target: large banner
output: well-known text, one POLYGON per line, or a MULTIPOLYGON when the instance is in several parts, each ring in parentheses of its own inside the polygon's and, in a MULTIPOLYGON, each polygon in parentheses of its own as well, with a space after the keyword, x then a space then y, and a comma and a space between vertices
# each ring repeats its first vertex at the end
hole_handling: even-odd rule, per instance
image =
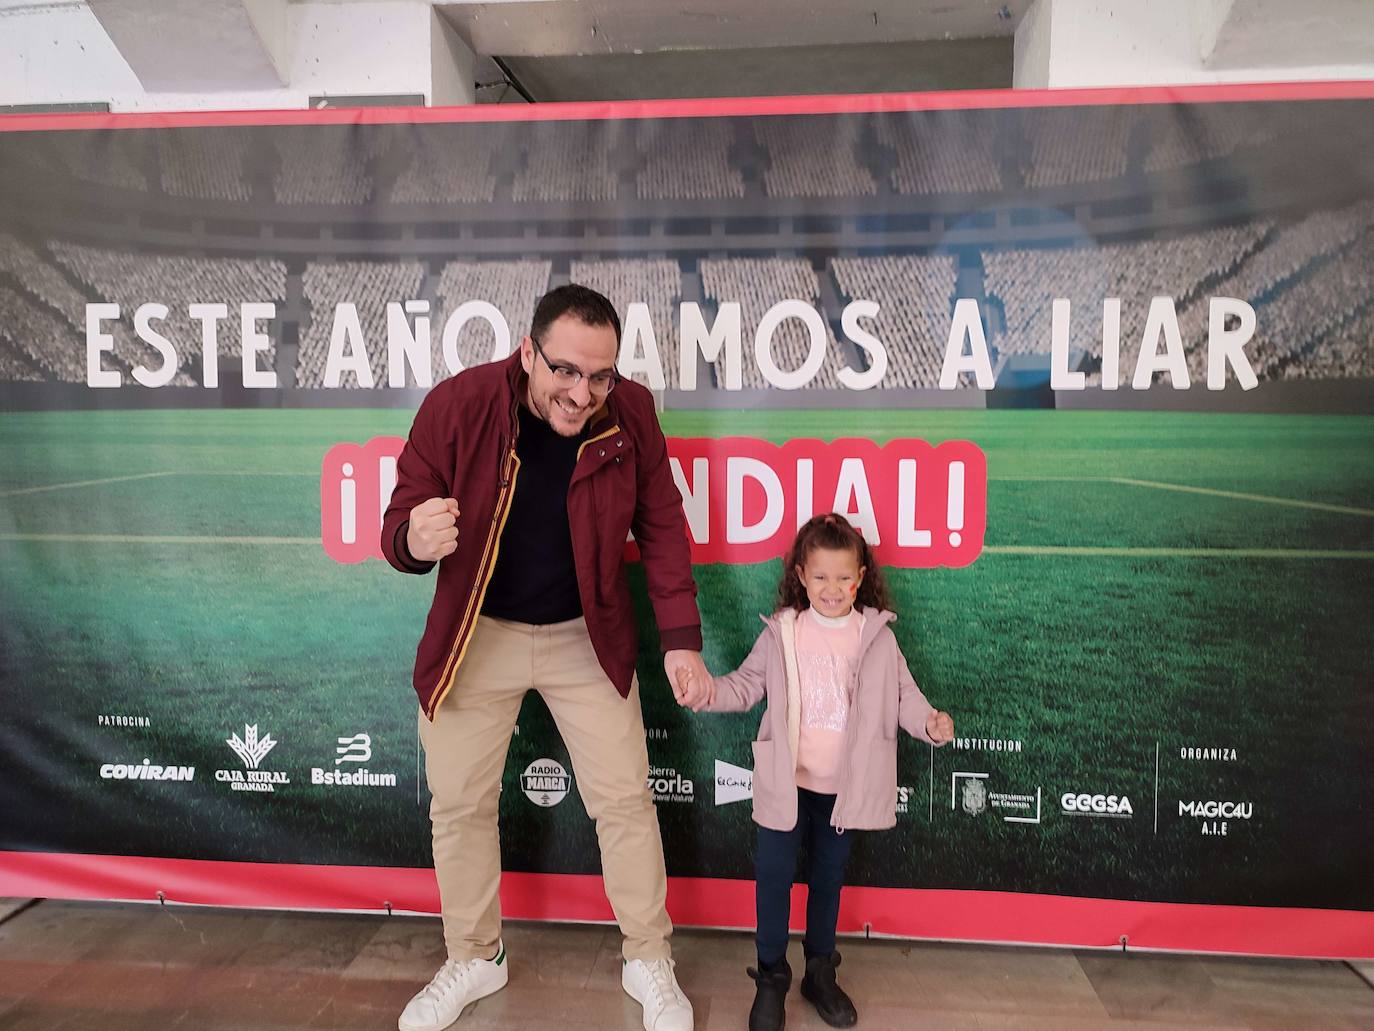
MULTIPOLYGON (((902 739, 893 831, 859 835, 848 875, 841 930, 900 936, 1331 956, 1374 956, 1374 699, 1368 649, 1374 574, 1374 86, 1324 86, 786 99, 765 101, 193 115, 16 117, 0 120, 0 867, 0 894, 435 912, 436 904, 410 667, 434 584, 381 561, 377 533, 411 416, 428 387, 518 346, 540 293, 572 280, 607 292, 625 322, 620 370, 656 390, 693 552, 709 667, 723 673, 742 661, 773 603, 783 549, 810 513, 843 510, 877 547, 896 600, 898 641, 929 698, 955 715, 958 738, 940 751, 902 739)), ((694 715, 673 703, 630 540, 627 572, 641 602, 640 678, 673 917, 680 925, 752 926, 751 742, 761 714, 694 715)), ((595 838, 569 757, 541 700, 528 696, 512 744, 500 803, 507 915, 608 920, 595 838)))

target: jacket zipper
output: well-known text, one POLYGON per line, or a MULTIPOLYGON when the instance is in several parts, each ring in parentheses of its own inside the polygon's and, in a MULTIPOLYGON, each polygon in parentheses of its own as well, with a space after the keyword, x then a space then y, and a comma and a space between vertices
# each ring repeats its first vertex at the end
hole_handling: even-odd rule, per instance
POLYGON ((620 427, 616 423, 608 429, 582 443, 577 451, 576 460, 579 461, 587 447, 594 443, 600 441, 620 432, 620 427))
MULTIPOLYGON (((853 685, 846 728, 846 739, 840 776, 840 781, 837 788, 836 808, 839 808, 839 801, 842 793, 847 795, 847 791, 853 746, 854 726, 856 721, 859 683, 857 669, 853 679, 853 685)), ((832 824, 838 834, 842 835, 845 829, 842 823, 833 823, 834 815, 832 811, 832 824)))
POLYGON ((507 520, 520 463, 516 450, 518 435, 518 418, 514 423, 513 435, 500 472, 501 485, 479 568, 478 582, 470 595, 459 625, 460 631, 452 647, 439 682, 443 685, 433 698, 426 714, 432 720, 437 709, 451 689, 471 637, 474 605, 479 611, 499 553, 500 538, 507 520))
MULTIPOLYGON (((872 646, 873 639, 862 648, 856 659, 856 665, 852 680, 852 688, 849 713, 846 726, 846 739, 841 770, 841 775, 836 797, 836 809, 840 808, 839 804, 842 793, 847 794, 852 751, 852 742, 860 685, 859 670, 868 649, 872 646)), ((834 823, 834 815, 832 811, 832 823, 838 834, 843 834, 845 829, 842 823, 834 823)))

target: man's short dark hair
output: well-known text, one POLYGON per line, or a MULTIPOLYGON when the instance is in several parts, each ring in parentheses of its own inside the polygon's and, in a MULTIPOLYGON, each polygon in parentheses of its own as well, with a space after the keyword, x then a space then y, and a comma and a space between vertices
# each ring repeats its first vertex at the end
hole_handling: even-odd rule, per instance
POLYGON ((570 314, 587 326, 610 326, 614 331, 618 343, 621 336, 621 324, 614 307, 604 295, 590 288, 577 284, 568 284, 548 291, 538 302, 534 313, 530 334, 537 340, 541 340, 549 326, 560 317, 570 314))

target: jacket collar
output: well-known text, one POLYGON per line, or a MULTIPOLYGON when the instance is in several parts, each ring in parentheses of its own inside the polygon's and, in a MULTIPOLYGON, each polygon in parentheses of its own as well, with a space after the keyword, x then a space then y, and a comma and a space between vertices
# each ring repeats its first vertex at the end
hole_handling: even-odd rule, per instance
MULTIPOLYGON (((865 608, 860 611, 864 621, 860 645, 860 653, 864 653, 876 638, 881 628, 890 622, 896 621, 897 617, 893 611, 865 608)), ((792 627, 799 615, 794 609, 787 608, 776 611, 772 616, 760 615, 761 621, 780 637, 785 626, 792 627)))

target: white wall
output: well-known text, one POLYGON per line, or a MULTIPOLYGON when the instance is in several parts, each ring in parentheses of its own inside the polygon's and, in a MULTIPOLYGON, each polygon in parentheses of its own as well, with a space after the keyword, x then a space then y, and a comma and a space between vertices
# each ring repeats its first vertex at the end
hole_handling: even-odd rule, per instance
POLYGON ((1374 44, 1361 44, 1374 22, 1374 4, 1344 0, 1296 0, 1287 7, 1266 6, 1268 18, 1257 23, 1251 0, 1037 0, 1016 30, 1014 84, 1018 87, 1090 87, 1228 82, 1374 79, 1374 44), (1312 14, 1325 7, 1349 13, 1343 21, 1312 14), (1341 59, 1325 63, 1324 55, 1339 55, 1341 59), (1242 54, 1252 55, 1252 62, 1236 59, 1242 54))
POLYGON ((0 9, 0 104, 27 104, 94 102, 111 100, 113 96, 143 93, 140 83, 90 10, 82 6, 44 10, 0 9))
POLYGON ((436 40, 440 22, 427 0, 378 0, 343 4, 320 2, 288 4, 286 43, 278 57, 288 83, 280 88, 251 91, 147 92, 91 11, 83 7, 7 6, 0 0, 0 105, 108 102, 114 111, 151 111, 304 108, 312 95, 419 94, 430 100, 438 89, 443 103, 469 103, 473 100, 471 54, 451 30, 436 40))

